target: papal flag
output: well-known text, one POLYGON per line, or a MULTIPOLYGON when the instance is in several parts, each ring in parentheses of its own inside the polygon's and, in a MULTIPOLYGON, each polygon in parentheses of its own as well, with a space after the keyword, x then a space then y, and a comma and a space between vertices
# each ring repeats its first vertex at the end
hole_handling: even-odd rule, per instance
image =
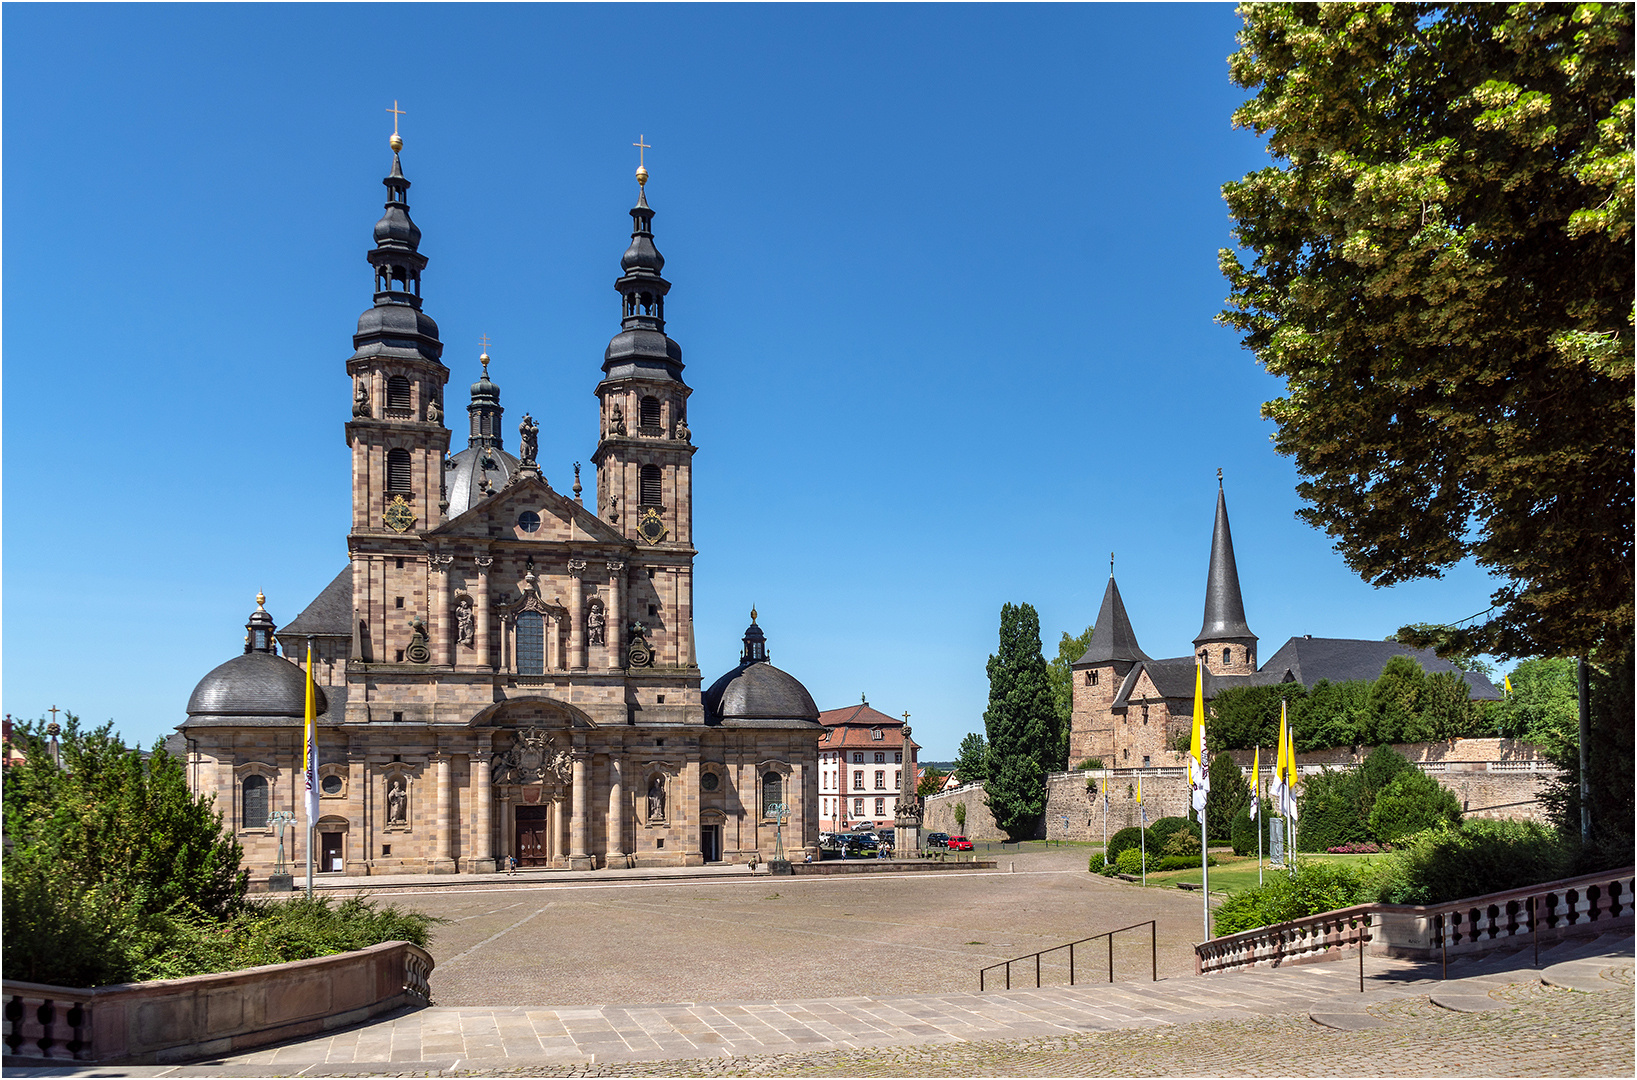
POLYGON ((1509 674, 1503 677, 1503 686, 1505 693, 1510 694, 1512 691, 1509 674))
POLYGON ((1196 682, 1192 729, 1189 756, 1189 774, 1193 809, 1203 815, 1210 787, 1209 783, 1205 729, 1203 690, 1203 662, 1196 659, 1196 682))
POLYGON ((1281 707, 1281 717, 1278 730, 1275 769, 1270 786, 1269 796, 1275 813, 1284 817, 1285 794, 1283 766, 1286 748, 1286 736, 1284 720, 1285 706, 1282 700, 1281 707))
POLYGON ((1253 820, 1257 818, 1259 813, 1260 792, 1259 785, 1259 747, 1257 747, 1253 758, 1252 791, 1252 799, 1249 814, 1253 820))
POLYGON ((312 673, 313 669, 312 646, 309 640, 307 653, 304 745, 303 757, 304 769, 306 824, 309 830, 316 825, 319 817, 319 790, 317 774, 318 765, 315 729, 315 691, 312 673))
POLYGON ((1283 804, 1280 811, 1294 823, 1298 814, 1296 786, 1298 782, 1298 773, 1295 758, 1293 733, 1289 729, 1285 716, 1285 709, 1282 703, 1281 727, 1284 746, 1284 757, 1281 767, 1282 778, 1281 787, 1283 804))
POLYGON ((1140 774, 1137 779, 1136 792, 1136 800, 1138 805, 1140 818, 1143 825, 1146 826, 1146 808, 1143 804, 1141 780, 1140 774))

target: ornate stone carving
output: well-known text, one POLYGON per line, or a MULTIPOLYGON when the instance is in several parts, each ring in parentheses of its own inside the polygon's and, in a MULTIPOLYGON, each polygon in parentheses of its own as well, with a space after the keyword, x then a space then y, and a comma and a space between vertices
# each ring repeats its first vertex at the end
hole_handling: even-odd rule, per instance
POLYGON ((431 659, 431 653, 428 644, 428 635, 426 626, 419 616, 412 616, 409 621, 411 633, 410 643, 406 648, 404 654, 405 659, 411 663, 422 664, 429 663, 431 659))
POLYGON ((611 408, 608 432, 608 436, 624 436, 627 434, 622 406, 616 401, 611 408))
POLYGON ((646 624, 639 621, 631 624, 630 631, 631 640, 627 650, 629 664, 633 667, 644 667, 653 665, 654 650, 646 639, 647 629, 646 624))
POLYGON ((568 570, 571 576, 578 578, 582 576, 587 564, 585 560, 577 557, 571 557, 568 562, 568 570))
POLYGON ((679 409, 676 425, 676 438, 685 443, 691 442, 691 431, 687 425, 685 416, 679 409))
POLYGON ((403 776, 394 776, 388 783, 386 798, 387 817, 385 822, 389 825, 407 825, 407 785, 403 776))
POLYGON ((514 733, 512 744, 505 750, 493 753, 491 757, 491 777, 494 784, 529 784, 547 782, 568 783, 572 777, 572 755, 569 750, 558 747, 553 737, 540 727, 519 729, 514 733))
POLYGON ((535 465, 538 446, 538 436, 539 428, 529 413, 525 412, 519 427, 520 435, 520 465, 535 465))
POLYGON ((648 815, 648 821, 656 823, 666 821, 666 796, 664 778, 658 774, 651 778, 647 793, 648 815))
POLYGON ((592 645, 604 645, 606 620, 603 611, 603 604, 598 600, 593 600, 588 607, 586 618, 586 629, 588 642, 592 645))
POLYGON ((457 630, 457 641, 468 648, 473 648, 475 639, 475 617, 473 607, 473 602, 470 596, 463 594, 458 597, 455 608, 455 615, 457 630))
POLYGON ((359 418, 367 418, 371 415, 369 395, 365 381, 361 378, 355 381, 355 393, 352 412, 353 416, 359 418))
POLYGON ((619 497, 616 495, 611 495, 609 500, 608 509, 608 521, 612 524, 617 524, 619 520, 619 497))
POLYGON ((442 420, 442 412, 441 403, 435 396, 428 401, 427 412, 427 422, 433 424, 441 424, 442 420))
POLYGON ((624 561, 616 560, 609 560, 606 565, 611 577, 624 571, 626 565, 624 561))
POLYGON ((478 567, 480 571, 486 571, 493 564, 493 557, 485 555, 474 556, 474 564, 478 567))

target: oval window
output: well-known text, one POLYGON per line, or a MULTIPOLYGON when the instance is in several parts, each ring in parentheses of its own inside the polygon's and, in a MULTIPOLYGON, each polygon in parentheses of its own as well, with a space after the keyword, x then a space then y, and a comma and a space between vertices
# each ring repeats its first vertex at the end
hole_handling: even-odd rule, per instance
POLYGON ((525 511, 518 517, 518 526, 523 532, 534 533, 539 529, 541 522, 540 516, 532 511, 525 511))
POLYGON ((342 780, 339 776, 333 775, 328 775, 322 778, 320 785, 323 794, 332 796, 340 794, 343 786, 342 780))
POLYGON ((701 776, 700 784, 704 791, 711 792, 718 789, 720 782, 719 776, 713 772, 704 772, 701 776))

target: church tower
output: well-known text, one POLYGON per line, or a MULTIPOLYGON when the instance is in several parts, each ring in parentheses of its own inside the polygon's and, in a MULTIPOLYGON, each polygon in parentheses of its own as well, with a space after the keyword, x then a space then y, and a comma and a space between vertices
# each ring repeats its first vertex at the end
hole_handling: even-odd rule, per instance
POLYGON ((1072 714, 1068 760, 1072 764, 1093 757, 1103 757, 1106 763, 1114 765, 1114 703, 1127 676, 1135 665, 1150 659, 1140 648, 1112 571, 1111 556, 1111 573, 1094 627, 1091 643, 1086 652, 1072 666, 1072 714))
POLYGON ((1246 621, 1223 490, 1219 471, 1219 490, 1209 565, 1202 631, 1194 640, 1195 655, 1204 659, 1207 670, 1215 674, 1247 675, 1257 671, 1257 637, 1251 632, 1246 621))
POLYGON ((683 380, 682 347, 665 333, 664 305, 670 284, 661 274, 665 260, 653 243, 653 212, 646 199, 647 169, 638 165, 639 198, 630 213, 634 225, 630 243, 621 260, 622 275, 614 283, 622 301, 622 328, 606 348, 602 380, 594 390, 600 403, 599 442, 591 458, 597 472, 597 516, 636 544, 645 579, 637 581, 625 617, 657 635, 658 665, 695 668, 692 639, 692 515, 691 460, 695 451, 685 413, 691 390, 683 380))
POLYGON ((443 389, 448 379, 436 323, 422 311, 421 276, 428 259, 418 251, 421 233, 411 219, 400 158, 402 141, 396 130, 389 141, 394 155, 390 173, 383 181, 387 191, 384 213, 374 228, 375 247, 366 254, 374 274, 373 305, 360 316, 347 369, 352 381, 352 417, 344 429, 352 455, 353 514, 349 542, 353 565, 354 619, 353 658, 376 662, 403 662, 399 652, 412 644, 411 620, 429 615, 426 551, 416 532, 437 525, 447 504, 443 467, 451 436, 443 422, 443 389))

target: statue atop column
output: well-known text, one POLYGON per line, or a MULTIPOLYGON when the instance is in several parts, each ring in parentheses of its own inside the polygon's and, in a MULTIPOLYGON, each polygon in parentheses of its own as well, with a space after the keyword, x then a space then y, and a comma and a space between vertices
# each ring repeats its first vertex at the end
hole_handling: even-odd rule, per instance
POLYGON ((529 413, 525 413, 520 424, 520 464, 526 466, 535 465, 538 447, 538 435, 539 429, 529 413))

